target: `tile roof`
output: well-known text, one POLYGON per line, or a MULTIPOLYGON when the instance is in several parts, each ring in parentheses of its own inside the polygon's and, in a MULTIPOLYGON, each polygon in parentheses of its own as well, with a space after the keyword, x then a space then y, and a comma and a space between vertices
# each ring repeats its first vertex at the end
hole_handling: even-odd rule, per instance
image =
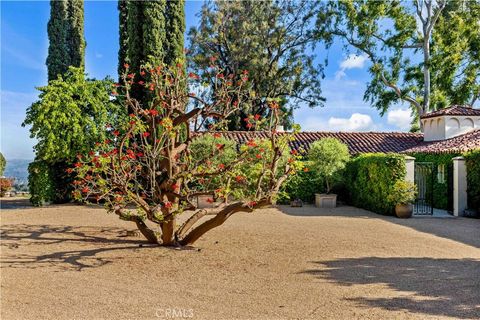
MULTIPOLYGON (((377 152, 387 153, 391 152, 396 153, 458 153, 480 148, 480 128, 462 135, 447 140, 433 141, 427 142, 423 141, 423 134, 413 133, 391 132, 301 132, 297 134, 295 141, 290 142, 290 148, 298 150, 301 149, 308 150, 311 143, 320 139, 328 137, 336 138, 348 145, 349 150, 352 155, 377 152)), ((239 143, 244 143, 251 139, 267 137, 267 132, 255 131, 231 131, 222 133, 224 136, 239 143)))
POLYGON ((480 149, 480 129, 477 129, 459 136, 444 140, 435 141, 427 142, 422 142, 416 146, 405 150, 403 153, 460 153, 471 150, 476 149, 480 149))
POLYGON ((427 113, 420 117, 423 119, 439 116, 449 115, 466 116, 480 116, 480 109, 475 109, 469 106, 457 105, 453 105, 453 106, 435 111, 433 112, 427 113))
MULTIPOLYGON (((351 154, 356 155, 361 153, 380 152, 386 153, 390 152, 399 153, 407 149, 415 147, 423 141, 423 135, 414 133, 388 132, 301 132, 296 135, 295 141, 290 142, 290 147, 297 150, 301 148, 308 150, 311 143, 320 139, 328 137, 336 138, 345 143, 348 147, 351 154)), ((267 138, 267 132, 243 131, 231 131, 222 133, 225 136, 236 141, 238 143, 243 143, 251 139, 260 138, 267 138)))

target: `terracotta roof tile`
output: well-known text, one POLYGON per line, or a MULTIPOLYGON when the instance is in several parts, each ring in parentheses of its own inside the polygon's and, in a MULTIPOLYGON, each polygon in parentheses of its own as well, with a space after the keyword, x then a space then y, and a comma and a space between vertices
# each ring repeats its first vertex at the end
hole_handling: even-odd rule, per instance
POLYGON ((457 105, 453 105, 453 106, 425 114, 421 117, 422 119, 434 117, 439 116, 449 115, 466 116, 480 116, 480 109, 475 109, 471 107, 467 106, 457 105))
MULTIPOLYGON (((296 135, 296 139, 290 143, 290 147, 297 150, 301 149, 308 150, 311 143, 320 139, 328 137, 336 138, 345 143, 348 147, 351 154, 354 155, 365 153, 380 152, 387 153, 391 152, 396 153, 458 153, 480 148, 480 130, 473 131, 447 140, 424 142, 422 134, 413 133, 391 132, 301 132, 296 135)), ((261 138, 267 138, 267 132, 251 131, 232 131, 221 133, 225 136, 236 141, 238 143, 244 143, 250 139, 261 138)))
MULTIPOLYGON (((336 138, 345 143, 349 148, 350 153, 354 155, 362 153, 377 152, 382 152, 386 153, 390 152, 399 153, 407 149, 415 147, 423 141, 423 134, 392 132, 301 132, 296 135, 296 140, 290 143, 290 147, 297 150, 301 148, 308 150, 311 143, 320 139, 328 137, 336 138)), ((267 132, 241 131, 231 131, 223 133, 226 137, 234 140, 238 143, 244 143, 250 139, 259 138, 267 138, 267 132)))
POLYGON ((422 142, 416 146, 405 150, 404 153, 460 153, 471 150, 476 149, 480 149, 480 128, 462 135, 445 140, 426 142, 422 142))

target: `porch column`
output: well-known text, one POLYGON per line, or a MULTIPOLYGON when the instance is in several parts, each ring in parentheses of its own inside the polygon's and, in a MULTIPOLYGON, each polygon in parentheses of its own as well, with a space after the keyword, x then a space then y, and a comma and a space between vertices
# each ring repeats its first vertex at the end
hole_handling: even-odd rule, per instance
POLYGON ((454 216, 462 216, 464 211, 467 207, 467 172, 464 157, 460 156, 452 159, 453 161, 453 212, 454 216))
POLYGON ((414 183, 415 164, 415 158, 410 156, 405 156, 406 168, 406 175, 405 180, 410 182, 414 183))

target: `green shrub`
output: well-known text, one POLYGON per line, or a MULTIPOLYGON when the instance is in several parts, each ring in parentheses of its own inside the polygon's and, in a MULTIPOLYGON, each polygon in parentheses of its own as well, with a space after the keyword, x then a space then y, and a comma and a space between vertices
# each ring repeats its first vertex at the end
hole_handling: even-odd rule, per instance
POLYGON ((311 144, 308 157, 311 163, 312 170, 316 172, 322 179, 325 183, 325 192, 329 194, 335 183, 341 181, 342 175, 342 171, 350 159, 350 155, 348 150, 348 146, 337 139, 333 138, 324 138, 311 144))
POLYGON ((3 176, 6 165, 6 160, 1 152, 0 153, 0 176, 3 176))
POLYGON ((416 198, 417 192, 416 186, 413 182, 402 180, 397 180, 394 185, 390 194, 389 193, 388 201, 395 204, 410 204, 414 202, 416 198))
POLYGON ((467 187, 468 207, 480 211, 480 149, 479 149, 466 153, 464 156, 466 160, 467 176, 467 187))
MULTIPOLYGON (((419 153, 409 154, 409 155, 415 158, 415 162, 433 162, 433 186, 431 191, 433 192, 433 207, 439 209, 448 210, 448 184, 449 178, 448 176, 449 172, 452 172, 453 163, 452 159, 460 154, 433 154, 419 153), (446 174, 445 179, 443 182, 437 179, 439 165, 444 165, 446 174)), ((428 193, 427 197, 431 196, 428 193)))
POLYGON ((315 193, 319 193, 319 186, 322 186, 324 183, 321 178, 315 171, 311 170, 308 162, 305 162, 305 166, 306 170, 301 170, 294 175, 290 176, 286 182, 282 186, 280 192, 280 197, 278 202, 284 204, 288 204, 291 200, 300 199, 305 202, 312 203, 314 202, 315 193))
POLYGON ((392 192, 394 184, 399 180, 404 180, 406 173, 405 159, 403 155, 395 154, 372 153, 358 156, 348 163, 346 171, 346 185, 348 189, 349 202, 354 206, 363 208, 381 214, 393 214, 393 210, 395 204, 388 200, 389 197, 392 192))
POLYGON ((52 177, 52 170, 50 166, 46 161, 37 160, 31 163, 30 163, 28 168, 29 174, 28 180, 29 186, 29 190, 31 195, 30 202, 35 206, 41 206, 45 204, 54 200, 54 185, 52 177))

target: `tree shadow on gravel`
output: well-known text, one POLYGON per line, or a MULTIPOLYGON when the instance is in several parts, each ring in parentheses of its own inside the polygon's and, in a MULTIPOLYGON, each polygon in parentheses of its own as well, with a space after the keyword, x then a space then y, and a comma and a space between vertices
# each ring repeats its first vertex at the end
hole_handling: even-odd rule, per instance
POLYGON ((136 250, 146 247, 151 247, 140 237, 136 239, 126 238, 126 229, 106 227, 83 227, 40 225, 13 224, 11 225, 3 225, 0 234, 2 250, 2 257, 1 261, 2 267, 19 268, 29 268, 52 267, 69 270, 74 269, 79 271, 86 268, 99 267, 122 258, 121 256, 103 257, 98 255, 112 251, 129 249, 136 250))
POLYGON ((377 284, 382 284, 395 291, 401 292, 395 297, 374 296, 350 298, 348 300, 353 301, 364 307, 374 307, 391 310, 440 316, 471 319, 480 319, 480 304, 479 300, 480 286, 480 261, 471 259, 400 258, 391 258, 365 257, 367 258, 345 259, 313 262, 317 267, 303 272, 319 278, 346 286, 377 284))
POLYGON ((34 208, 31 204, 28 198, 1 198, 0 201, 0 209, 4 210, 15 209, 23 209, 34 208))

